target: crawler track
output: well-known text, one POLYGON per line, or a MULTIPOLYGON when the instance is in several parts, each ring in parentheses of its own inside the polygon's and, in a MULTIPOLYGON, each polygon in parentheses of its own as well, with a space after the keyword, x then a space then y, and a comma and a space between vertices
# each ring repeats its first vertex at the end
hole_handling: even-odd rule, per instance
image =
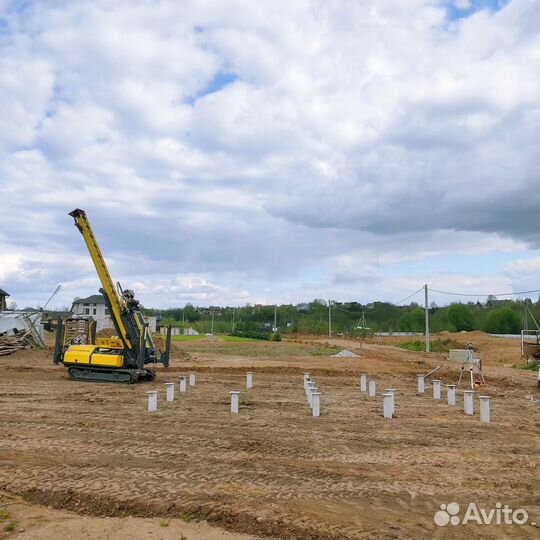
POLYGON ((113 383, 130 384, 145 381, 153 381, 155 378, 155 373, 149 369, 138 370, 117 369, 113 370, 77 367, 68 367, 68 373, 71 379, 81 382, 113 383))

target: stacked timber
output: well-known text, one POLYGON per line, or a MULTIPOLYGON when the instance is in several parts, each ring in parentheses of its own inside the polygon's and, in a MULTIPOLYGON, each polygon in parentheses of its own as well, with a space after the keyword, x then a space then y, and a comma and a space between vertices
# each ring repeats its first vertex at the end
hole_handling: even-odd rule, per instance
POLYGON ((8 355, 16 351, 21 349, 36 348, 42 346, 38 342, 33 334, 30 330, 22 331, 14 330, 12 334, 4 333, 0 334, 0 356, 8 355))

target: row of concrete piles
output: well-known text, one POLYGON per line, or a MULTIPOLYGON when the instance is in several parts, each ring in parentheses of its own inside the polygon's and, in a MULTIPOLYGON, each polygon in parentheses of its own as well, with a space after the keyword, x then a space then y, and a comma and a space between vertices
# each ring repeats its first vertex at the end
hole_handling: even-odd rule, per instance
MULTIPOLYGON (((187 392, 188 386, 196 386, 196 372, 191 372, 186 376, 180 376, 178 381, 179 393, 182 394, 187 392)), ((158 398, 158 390, 147 391, 148 401, 148 411, 153 412, 157 410, 158 398)), ((175 400, 175 392, 176 382, 165 382, 166 392, 166 401, 171 402, 175 400)))
MULTIPOLYGON (((180 376, 178 382, 180 394, 187 392, 188 386, 196 386, 196 372, 190 372, 188 376, 180 376)), ((148 399, 147 407, 149 412, 153 412, 157 411, 158 401, 158 390, 147 391, 148 399)), ((239 414, 240 391, 230 391, 230 406, 231 414, 239 414)), ((175 398, 175 392, 176 382, 165 382, 166 392, 166 402, 172 402, 175 398)), ((246 372, 246 388, 249 389, 253 388, 253 372, 246 372)))
MULTIPOLYGON (((480 421, 486 423, 490 423, 490 396, 481 395, 483 396, 479 396, 480 408, 480 421)), ((474 397, 476 393, 474 390, 465 390, 463 393, 463 399, 464 413, 467 415, 474 415, 474 397)), ((447 384, 447 404, 450 406, 456 406, 456 384, 447 384)), ((432 380, 433 399, 437 400, 441 400, 441 389, 442 381, 437 379, 432 380)), ((417 390, 418 394, 425 394, 425 376, 420 374, 417 377, 417 390)))
MULTIPOLYGON (((311 412, 313 417, 319 417, 321 413, 321 394, 314 379, 306 372, 304 376, 304 389, 311 412)), ((392 388, 386 388, 382 394, 383 400, 383 415, 385 419, 395 418, 395 404, 396 390, 392 388)), ((368 378, 368 373, 362 373, 359 378, 360 393, 366 393, 372 398, 376 398, 376 380, 368 378)), ((480 404, 480 422, 490 423, 490 396, 479 396, 480 404)), ((463 395, 464 411, 466 415, 474 415, 474 390, 464 390, 463 395)), ((179 394, 187 392, 188 386, 196 386, 196 372, 190 372, 188 376, 180 376, 179 381, 179 394)), ((230 391, 230 414, 239 414, 240 391, 230 391)), ((447 384, 447 402, 449 406, 456 406, 456 384, 447 384)), ((157 410, 157 402, 158 390, 148 391, 148 411, 153 412, 157 410)), ((169 381, 166 385, 166 402, 174 401, 176 383, 169 381)), ((441 400, 441 380, 432 380, 433 400, 441 400)), ((425 375, 417 375, 417 393, 422 396, 425 392, 425 375)), ((253 372, 246 372, 246 389, 250 389, 254 387, 253 372)))
MULTIPOLYGON (((383 414, 384 418, 393 418, 395 415, 395 401, 396 389, 390 388, 385 390, 382 395, 383 399, 383 414)), ((360 393, 368 393, 369 397, 374 398, 376 397, 376 381, 373 379, 369 379, 367 373, 360 374, 360 393)))
MULTIPOLYGON (((382 395, 383 399, 383 418, 390 419, 394 417, 395 409, 395 401, 396 389, 386 389, 382 395)), ((374 379, 368 379, 368 373, 364 373, 360 375, 360 392, 364 393, 368 393, 369 397, 376 398, 376 383, 374 379)), ((479 396, 480 404, 480 421, 486 423, 490 422, 490 396, 479 396)), ((466 415, 474 415, 474 390, 464 390, 463 395, 464 411, 466 415)), ((449 406, 456 406, 456 384, 447 384, 447 402, 449 406)), ((432 380, 433 393, 433 397, 436 401, 441 399, 441 380, 432 380)), ((425 375, 417 375, 417 393, 421 395, 425 393, 425 375)))

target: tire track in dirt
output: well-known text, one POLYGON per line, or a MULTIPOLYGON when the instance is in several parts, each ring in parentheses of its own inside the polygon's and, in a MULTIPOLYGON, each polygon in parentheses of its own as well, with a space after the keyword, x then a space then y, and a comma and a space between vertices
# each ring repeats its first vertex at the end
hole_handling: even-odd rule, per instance
POLYGON ((333 539, 388 538, 399 534, 387 525, 387 517, 412 536, 428 538, 432 531, 433 501, 450 497, 480 497, 487 491, 497 494, 511 488, 514 497, 531 497, 537 459, 534 453, 535 422, 522 414, 522 390, 511 387, 491 390, 504 394, 508 410, 494 406, 498 423, 485 427, 442 404, 434 404, 430 396, 415 396, 415 363, 411 362, 407 381, 392 372, 392 362, 376 370, 380 388, 397 387, 397 420, 383 421, 380 398, 372 401, 357 391, 358 372, 346 365, 319 370, 299 365, 284 370, 277 366, 257 366, 257 361, 248 358, 244 367, 205 370, 192 361, 176 371, 181 374, 194 367, 198 374, 197 386, 171 404, 160 400, 156 415, 146 413, 146 390, 157 389, 163 397, 163 384, 174 372, 158 372, 158 382, 138 387, 92 386, 78 385, 48 371, 36 387, 29 384, 37 374, 31 371, 10 372, 15 378, 0 388, 4 433, 0 457, 0 487, 36 502, 104 515, 178 515, 181 511, 235 530, 293 538, 333 539), (323 393, 323 417, 311 419, 302 387, 302 372, 312 371, 323 393), (229 414, 229 389, 241 388, 241 413, 236 418, 229 414), (255 388, 248 393, 244 388, 246 366, 255 366, 255 388))

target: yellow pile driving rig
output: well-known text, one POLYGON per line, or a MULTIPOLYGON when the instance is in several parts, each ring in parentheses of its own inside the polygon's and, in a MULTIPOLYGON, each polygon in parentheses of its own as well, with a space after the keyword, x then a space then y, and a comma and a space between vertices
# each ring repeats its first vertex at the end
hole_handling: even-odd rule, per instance
POLYGON ((53 360, 55 364, 63 363, 72 379, 83 381, 131 383, 155 379, 155 372, 144 366, 161 362, 166 368, 169 364, 170 346, 170 326, 167 330, 164 352, 158 352, 143 316, 139 303, 134 297, 133 290, 123 290, 118 282, 115 288, 101 252, 84 211, 77 208, 68 214, 74 218, 76 226, 81 233, 84 239, 102 285, 99 291, 103 296, 117 334, 116 336, 105 338, 91 336, 86 344, 77 344, 69 341, 69 326, 62 319, 58 320, 55 349, 53 360))

